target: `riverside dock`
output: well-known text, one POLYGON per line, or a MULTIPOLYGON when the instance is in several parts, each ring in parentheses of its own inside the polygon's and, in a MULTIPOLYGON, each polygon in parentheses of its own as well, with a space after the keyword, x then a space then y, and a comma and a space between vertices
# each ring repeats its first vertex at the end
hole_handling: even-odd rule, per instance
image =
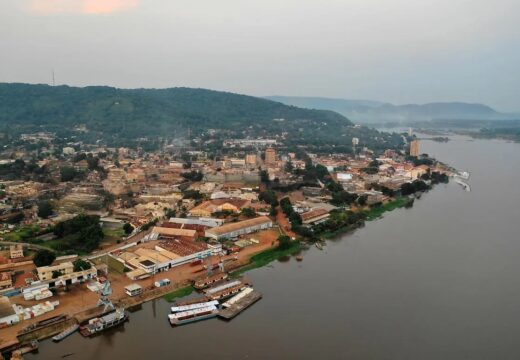
POLYGON ((256 291, 253 291, 248 294, 227 308, 219 311, 219 317, 227 320, 231 320, 243 311, 262 298, 262 294, 256 291))

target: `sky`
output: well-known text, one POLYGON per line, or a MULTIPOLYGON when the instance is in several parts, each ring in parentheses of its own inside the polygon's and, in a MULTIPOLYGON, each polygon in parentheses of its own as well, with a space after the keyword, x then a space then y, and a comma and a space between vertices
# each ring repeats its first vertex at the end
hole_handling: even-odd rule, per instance
POLYGON ((481 102, 505 112, 520 111, 520 0, 192 0, 0 0, 0 82, 51 83, 54 69, 56 83, 76 86, 107 85, 125 88, 160 88, 180 86, 208 88, 259 96, 276 95, 309 96, 378 100, 398 104, 446 101, 481 102))

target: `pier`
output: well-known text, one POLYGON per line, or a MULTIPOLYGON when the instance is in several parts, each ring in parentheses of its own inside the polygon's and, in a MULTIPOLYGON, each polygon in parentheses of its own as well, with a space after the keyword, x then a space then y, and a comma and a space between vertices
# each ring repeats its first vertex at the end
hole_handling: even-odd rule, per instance
POLYGON ((256 291, 253 291, 229 307, 225 309, 220 310, 219 317, 227 320, 231 320, 243 311, 256 302, 262 298, 262 294, 256 291))

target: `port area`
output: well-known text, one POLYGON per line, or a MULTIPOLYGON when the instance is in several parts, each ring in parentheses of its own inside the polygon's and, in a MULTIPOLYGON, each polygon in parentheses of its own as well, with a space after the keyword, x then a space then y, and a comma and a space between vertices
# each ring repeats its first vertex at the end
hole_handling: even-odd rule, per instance
POLYGON ((253 291, 229 307, 225 309, 220 310, 218 316, 226 320, 231 320, 243 311, 262 298, 262 293, 255 291, 253 291))
MULTIPOLYGON (((102 314, 104 310, 96 305, 100 294, 88 290, 84 284, 69 286, 68 292, 58 292, 51 300, 59 300, 60 304, 54 310, 36 318, 23 321, 12 326, 0 329, 0 351, 15 345, 31 340, 43 340, 58 334, 75 322, 80 323, 102 314), (71 320, 43 328, 29 334, 21 334, 26 326, 60 315, 65 315, 71 320)), ((137 296, 131 297, 125 293, 124 287, 137 281, 131 281, 125 274, 110 271, 108 277, 114 290, 110 298, 116 306, 128 308, 162 297, 169 293, 187 286, 205 274, 207 263, 195 266, 188 264, 182 265, 160 273, 152 277, 136 282, 143 287, 143 293, 137 296), (165 278, 169 279, 172 284, 159 288, 154 287, 154 282, 165 278)), ((245 248, 236 254, 225 256, 224 260, 234 260, 226 264, 226 271, 231 271, 249 264, 251 256, 276 246, 276 240, 280 232, 276 229, 271 229, 257 233, 259 243, 245 248)), ((34 305, 38 301, 27 301, 21 296, 11 298, 13 303, 21 305, 25 307, 34 305)), ((217 266, 221 259, 217 257, 211 257, 211 264, 217 266)))

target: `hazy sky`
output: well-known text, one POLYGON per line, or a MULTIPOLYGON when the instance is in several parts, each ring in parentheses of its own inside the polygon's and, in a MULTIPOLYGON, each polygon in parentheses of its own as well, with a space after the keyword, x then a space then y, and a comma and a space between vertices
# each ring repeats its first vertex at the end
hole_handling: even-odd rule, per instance
POLYGON ((55 69, 57 84, 84 85, 102 84, 123 87, 169 87, 178 86, 201 87, 257 95, 300 95, 381 100, 396 103, 443 101, 483 102, 503 111, 520 111, 520 0, 187 0, 0 0, 0 82, 51 83, 51 69, 55 69))

